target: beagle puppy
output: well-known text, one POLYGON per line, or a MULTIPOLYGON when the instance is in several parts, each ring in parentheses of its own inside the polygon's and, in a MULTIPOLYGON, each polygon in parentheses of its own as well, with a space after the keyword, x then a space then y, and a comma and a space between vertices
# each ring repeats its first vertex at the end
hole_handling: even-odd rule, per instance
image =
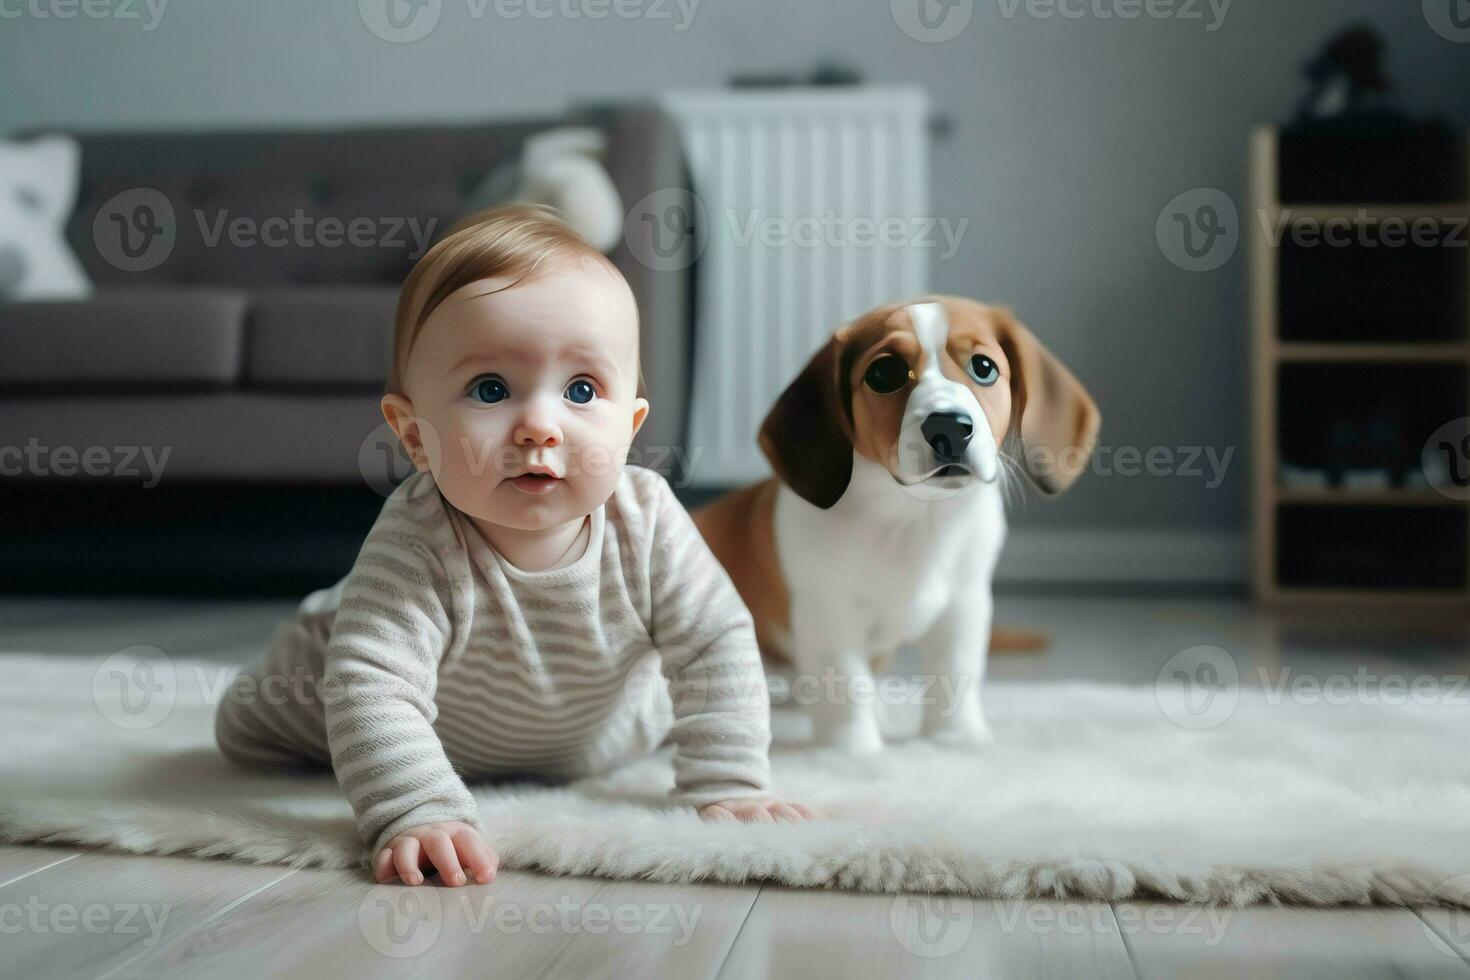
POLYGON ((915 646, 924 673, 915 689, 923 706, 922 735, 965 747, 990 739, 979 696, 991 635, 992 573, 1005 536, 1004 484, 1019 472, 1048 496, 1062 492, 1084 469, 1100 424, 1099 410, 1078 380, 1005 309, 958 297, 939 296, 877 308, 840 328, 777 399, 760 429, 759 444, 775 476, 732 492, 693 512, 694 520, 752 612, 763 657, 794 666, 793 699, 813 706, 817 742, 861 754, 882 749, 873 667, 902 644, 915 646))

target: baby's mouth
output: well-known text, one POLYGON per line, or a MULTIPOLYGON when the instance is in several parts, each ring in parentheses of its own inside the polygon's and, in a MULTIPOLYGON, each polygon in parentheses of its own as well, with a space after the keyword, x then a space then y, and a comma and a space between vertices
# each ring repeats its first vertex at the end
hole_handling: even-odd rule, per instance
POLYGON ((555 489, 563 480, 551 474, 534 472, 524 474, 511 478, 509 482, 517 489, 525 493, 536 495, 548 493, 555 489))

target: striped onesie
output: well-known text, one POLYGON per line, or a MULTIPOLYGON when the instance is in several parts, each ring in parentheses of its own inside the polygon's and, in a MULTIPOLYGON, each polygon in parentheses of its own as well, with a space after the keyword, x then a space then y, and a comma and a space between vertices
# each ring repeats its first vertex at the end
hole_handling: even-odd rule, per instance
POLYGON ((216 738, 226 757, 246 765, 330 764, 354 809, 360 833, 375 852, 408 827, 451 819, 480 827, 477 808, 461 777, 531 776, 566 779, 601 773, 650 753, 667 739, 675 744, 673 801, 694 806, 768 791, 769 701, 750 613, 661 473, 629 464, 609 500, 591 514, 586 551, 572 563, 535 573, 516 568, 489 546, 468 517, 446 502, 429 473, 416 473, 391 493, 345 580, 304 600, 295 616, 279 626, 260 662, 238 675, 216 713, 216 738))

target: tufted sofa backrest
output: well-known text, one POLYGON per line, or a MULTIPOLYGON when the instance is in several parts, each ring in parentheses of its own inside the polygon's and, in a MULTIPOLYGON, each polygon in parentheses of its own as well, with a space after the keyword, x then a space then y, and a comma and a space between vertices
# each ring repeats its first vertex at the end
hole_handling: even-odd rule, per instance
POLYGON ((421 250, 473 206, 472 196, 492 167, 519 154, 523 139, 539 130, 567 123, 561 118, 456 126, 230 132, 74 133, 83 148, 79 198, 66 232, 92 281, 100 286, 177 285, 276 286, 313 285, 399 285, 421 250), (98 246, 93 224, 98 212, 114 196, 144 189, 157 193, 123 200, 168 201, 176 237, 170 253, 155 268, 121 269, 98 246))

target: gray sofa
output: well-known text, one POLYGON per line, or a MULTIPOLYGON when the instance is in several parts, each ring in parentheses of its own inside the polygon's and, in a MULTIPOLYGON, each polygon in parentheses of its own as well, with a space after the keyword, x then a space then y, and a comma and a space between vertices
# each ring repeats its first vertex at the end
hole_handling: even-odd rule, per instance
MULTIPOLYGON (((413 230, 441 233, 470 209, 487 174, 537 131, 569 124, 600 125, 608 135, 608 169, 627 207, 658 189, 688 186, 682 159, 669 121, 650 107, 585 109, 559 118, 467 125, 318 131, 77 133, 83 158, 80 197, 67 238, 98 290, 89 301, 0 304, 0 447, 31 447, 30 455, 0 477, 0 590, 149 590, 262 588, 289 592, 346 569, 390 479, 408 471, 369 441, 378 428, 396 292, 418 251, 413 230), (175 239, 163 262, 133 270, 96 215, 105 202, 139 187, 158 192, 173 210, 175 239), (299 216, 309 221, 371 219, 357 240, 287 233, 241 246, 218 234, 223 222, 299 216)), ((690 348, 691 273, 646 268, 622 245, 613 256, 640 302, 643 374, 654 409, 634 445, 646 463, 661 457, 665 474, 680 456, 656 449, 682 445, 690 348)))

